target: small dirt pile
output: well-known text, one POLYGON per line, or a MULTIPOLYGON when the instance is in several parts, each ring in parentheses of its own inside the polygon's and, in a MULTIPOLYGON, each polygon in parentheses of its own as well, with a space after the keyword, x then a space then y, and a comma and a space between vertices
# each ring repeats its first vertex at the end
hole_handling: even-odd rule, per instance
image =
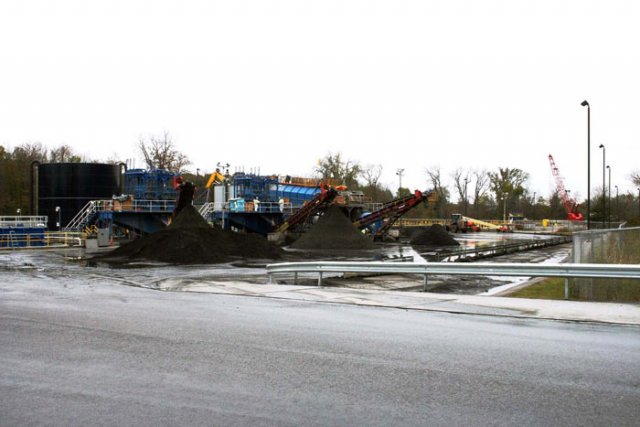
POLYGON ((175 264, 202 264, 227 262, 233 259, 244 258, 277 259, 281 257, 281 250, 259 235, 253 234, 242 234, 211 227, 202 217, 193 206, 189 205, 182 210, 168 228, 149 235, 144 236, 118 248, 101 258, 105 260, 114 260, 118 259, 137 260, 141 259, 164 262, 175 264))
POLYGON ((371 249, 375 248, 374 243, 357 229, 339 207, 335 206, 331 206, 307 232, 291 245, 292 248, 299 249, 371 249))
POLYGON ((448 233, 444 227, 438 224, 434 224, 421 231, 411 238, 410 243, 412 245, 437 246, 459 246, 460 244, 448 233))

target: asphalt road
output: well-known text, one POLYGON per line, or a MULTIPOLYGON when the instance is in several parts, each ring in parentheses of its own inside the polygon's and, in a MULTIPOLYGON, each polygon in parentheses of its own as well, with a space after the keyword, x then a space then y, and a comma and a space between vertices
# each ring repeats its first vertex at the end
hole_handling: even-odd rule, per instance
POLYGON ((391 425, 637 425, 640 418, 640 328, 500 318, 220 295, 162 292, 114 284, 99 278, 79 282, 35 274, 29 277, 11 273, 0 277, 0 425, 391 425))

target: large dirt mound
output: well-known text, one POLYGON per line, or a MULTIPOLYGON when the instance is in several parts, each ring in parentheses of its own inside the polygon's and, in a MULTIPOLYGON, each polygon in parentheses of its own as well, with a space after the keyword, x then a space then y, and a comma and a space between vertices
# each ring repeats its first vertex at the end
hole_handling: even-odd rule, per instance
POLYGON ((144 236, 118 248, 106 255, 103 259, 111 259, 148 260, 165 262, 175 264, 202 264, 227 262, 239 258, 277 259, 281 257, 281 250, 259 235, 253 234, 242 234, 211 227, 202 217, 193 206, 187 206, 179 214, 168 228, 149 235, 144 236))
POLYGON ((410 244, 414 245, 435 246, 459 246, 460 244, 448 233, 444 227, 438 224, 434 224, 421 231, 411 238, 410 244))
POLYGON ((357 229, 339 207, 335 206, 331 206, 307 232, 291 245, 292 248, 299 249, 371 249, 375 248, 374 243, 357 229))

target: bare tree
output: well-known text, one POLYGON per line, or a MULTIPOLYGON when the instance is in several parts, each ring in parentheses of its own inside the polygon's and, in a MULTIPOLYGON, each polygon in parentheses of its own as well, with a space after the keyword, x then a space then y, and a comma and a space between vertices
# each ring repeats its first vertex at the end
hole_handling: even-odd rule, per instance
POLYGON ((65 162, 75 163, 82 162, 84 159, 80 156, 74 153, 72 148, 68 145, 65 144, 53 149, 49 150, 49 161, 53 163, 67 163, 65 162))
POLYGON ((442 183, 440 168, 438 167, 430 167, 426 172, 432 185, 433 190, 437 193, 438 199, 434 206, 436 214, 439 218, 445 216, 445 213, 443 208, 447 205, 450 193, 448 189, 442 183))
POLYGON ((467 190, 470 176, 470 172, 461 168, 458 168, 451 173, 451 177, 453 178, 454 182, 454 186, 458 194, 458 198, 461 203, 464 203, 465 211, 466 216, 466 208, 468 204, 467 190))
POLYGON ((633 184, 634 185, 638 187, 640 187, 640 171, 635 171, 630 174, 630 177, 633 184))
POLYGON ((377 187, 381 175, 383 170, 382 165, 378 164, 379 165, 368 165, 361 170, 361 175, 365 182, 367 186, 373 187, 377 187))
POLYGON ((474 170, 473 175, 475 179, 473 192, 474 198, 474 207, 475 215, 479 217, 479 204, 482 199, 486 194, 489 188, 489 176, 487 170, 474 170))
POLYGON ((151 135, 146 141, 142 137, 139 141, 139 148, 142 153, 148 169, 164 169, 176 173, 181 173, 186 165, 190 164, 188 157, 176 149, 169 133, 165 131, 161 137, 151 135))

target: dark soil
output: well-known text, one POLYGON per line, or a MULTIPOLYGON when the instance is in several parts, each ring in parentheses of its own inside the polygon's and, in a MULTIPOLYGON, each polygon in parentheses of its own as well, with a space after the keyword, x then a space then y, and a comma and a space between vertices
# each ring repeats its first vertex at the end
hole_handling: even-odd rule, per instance
POLYGON ((100 258, 105 261, 114 260, 144 260, 157 261, 175 264, 203 264, 228 262, 239 258, 266 259, 281 259, 282 250, 257 234, 242 234, 211 227, 202 217, 193 206, 189 205, 182 210, 169 227, 158 232, 141 237, 127 244, 120 247, 100 258))
POLYGON ((331 206, 307 232, 291 245, 292 248, 298 249, 323 250, 346 249, 372 249, 376 247, 372 240, 360 232, 338 206, 331 206))
POLYGON ((437 246, 459 246, 460 244, 447 232, 445 228, 438 224, 434 224, 421 231, 412 237, 410 241, 410 245, 437 246))

